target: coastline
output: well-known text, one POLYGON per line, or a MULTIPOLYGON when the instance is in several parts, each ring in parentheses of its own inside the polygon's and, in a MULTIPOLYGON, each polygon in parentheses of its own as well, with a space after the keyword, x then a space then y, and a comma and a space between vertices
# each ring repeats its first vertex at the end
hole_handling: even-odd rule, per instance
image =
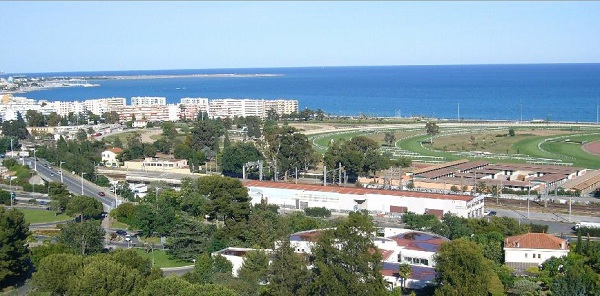
MULTIPOLYGON (((97 80, 133 80, 156 79, 190 78, 245 78, 268 77, 277 77, 284 76, 284 74, 227 74, 193 74, 171 75, 122 75, 90 76, 69 76, 65 78, 74 79, 97 80)), ((0 90, 0 95, 13 94, 21 94, 36 91, 49 90, 57 88, 72 87, 80 87, 78 84, 73 86, 35 86, 22 87, 16 90, 6 91, 0 90)), ((97 87, 101 85, 95 84, 90 86, 84 86, 87 87, 97 87)), ((52 77, 48 76, 48 78, 57 78, 60 76, 52 77)))
POLYGON ((92 80, 125 80, 148 79, 159 79, 182 78, 225 78, 264 77, 276 77, 283 76, 283 74, 184 74, 180 75, 129 75, 117 76, 119 75, 111 76, 100 76, 72 77, 77 78, 92 80))

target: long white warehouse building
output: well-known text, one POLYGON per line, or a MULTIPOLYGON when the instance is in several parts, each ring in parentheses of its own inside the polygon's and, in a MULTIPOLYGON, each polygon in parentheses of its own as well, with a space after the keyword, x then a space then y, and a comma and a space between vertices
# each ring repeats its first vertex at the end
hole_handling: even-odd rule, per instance
POLYGON ((248 189, 253 204, 264 202, 286 208, 303 209, 309 207, 324 207, 335 212, 347 212, 361 210, 366 210, 373 214, 382 214, 393 215, 411 211, 418 214, 433 214, 440 218, 446 213, 451 213, 466 218, 483 216, 484 208, 484 196, 474 196, 439 194, 409 191, 397 191, 346 187, 294 184, 275 182, 246 181, 244 184, 248 189))

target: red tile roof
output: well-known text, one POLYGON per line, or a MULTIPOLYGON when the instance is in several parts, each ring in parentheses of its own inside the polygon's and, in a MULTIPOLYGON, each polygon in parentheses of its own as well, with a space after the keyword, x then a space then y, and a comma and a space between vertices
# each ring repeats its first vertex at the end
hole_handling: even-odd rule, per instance
POLYGON ((391 190, 370 189, 355 187, 341 187, 333 185, 329 186, 324 186, 301 184, 295 184, 280 182, 257 181, 253 180, 244 182, 245 187, 271 188, 306 191, 323 192, 329 192, 342 194, 365 195, 369 194, 378 195, 405 197, 427 198, 432 199, 455 200, 466 201, 470 201, 474 198, 472 196, 456 195, 441 194, 422 192, 391 190))
POLYGON ((379 249, 380 254, 381 252, 382 257, 382 261, 385 261, 395 252, 392 250, 379 249))
POLYGON ((120 148, 118 147, 114 147, 107 150, 110 151, 116 154, 123 152, 124 151, 120 148))
POLYGON ((529 233, 521 235, 508 237, 505 240, 505 248, 539 249, 568 250, 568 243, 564 240, 548 234, 542 233, 529 233))
POLYGON ((398 234, 389 238, 396 242, 398 246, 401 246, 409 250, 425 251, 430 252, 435 252, 438 250, 442 243, 449 241, 448 239, 443 237, 422 232, 416 231, 412 231, 404 233, 398 234))

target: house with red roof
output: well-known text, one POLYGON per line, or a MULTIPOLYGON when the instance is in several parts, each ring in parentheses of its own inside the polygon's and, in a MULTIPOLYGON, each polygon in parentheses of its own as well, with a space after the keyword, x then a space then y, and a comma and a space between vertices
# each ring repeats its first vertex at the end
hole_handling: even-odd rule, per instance
POLYGON ((569 252, 569 246, 566 240, 544 233, 528 233, 515 236, 507 237, 504 242, 505 261, 506 265, 517 270, 524 270, 532 266, 538 266, 547 260, 553 257, 560 257, 567 256, 569 252))
POLYGON ((101 158, 103 163, 107 166, 119 166, 119 162, 117 158, 116 158, 118 154, 123 152, 122 148, 117 147, 113 147, 102 152, 101 158))

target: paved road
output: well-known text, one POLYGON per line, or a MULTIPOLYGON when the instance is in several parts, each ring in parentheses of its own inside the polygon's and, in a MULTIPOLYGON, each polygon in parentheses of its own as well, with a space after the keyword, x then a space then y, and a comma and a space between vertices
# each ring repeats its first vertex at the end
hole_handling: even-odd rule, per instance
MULTIPOLYGON (((82 180, 81 176, 74 175, 64 170, 62 171, 63 183, 67 186, 68 190, 74 194, 90 196, 95 198, 104 204, 105 211, 109 212, 115 205, 116 196, 106 189, 98 186, 84 179, 82 180), (99 195, 99 192, 104 192, 105 196, 99 195), (83 185, 83 192, 82 189, 82 183, 83 185)), ((46 161, 41 159, 36 161, 32 158, 27 158, 26 161, 30 166, 32 168, 36 169, 37 172, 44 180, 56 182, 61 182, 61 173, 58 167, 53 167, 46 161)))

